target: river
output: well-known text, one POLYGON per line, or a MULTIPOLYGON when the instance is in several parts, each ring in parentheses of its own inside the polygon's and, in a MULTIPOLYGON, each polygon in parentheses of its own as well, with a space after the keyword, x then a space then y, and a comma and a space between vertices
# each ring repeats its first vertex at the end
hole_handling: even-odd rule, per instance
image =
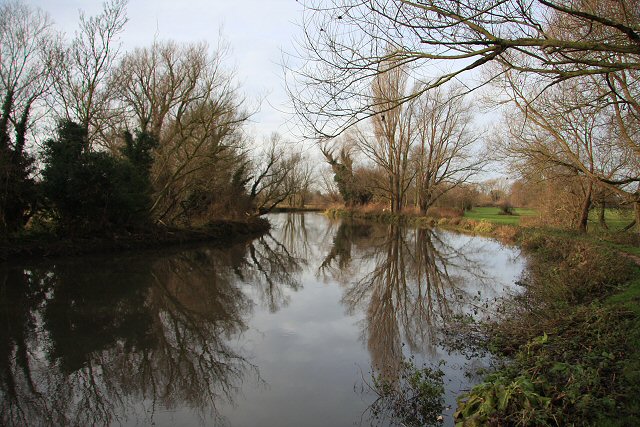
POLYGON ((379 387, 382 381, 394 390, 402 390, 403 375, 411 365, 441 371, 444 394, 435 397, 432 425, 451 425, 456 396, 479 380, 473 372, 488 363, 489 357, 458 346, 445 345, 460 322, 491 316, 501 297, 515 293, 525 262, 518 249, 481 237, 474 237, 443 231, 329 219, 317 213, 268 215, 273 230, 256 240, 222 249, 204 245, 113 255, 70 258, 0 265, 0 312, 3 320, 0 335, 0 420, 2 425, 313 426, 397 425, 404 421, 393 409, 398 400, 380 399, 379 387))

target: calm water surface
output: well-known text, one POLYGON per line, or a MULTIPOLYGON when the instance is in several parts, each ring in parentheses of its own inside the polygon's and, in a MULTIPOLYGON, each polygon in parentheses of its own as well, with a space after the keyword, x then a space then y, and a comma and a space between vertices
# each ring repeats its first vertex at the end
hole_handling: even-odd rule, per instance
POLYGON ((431 367, 444 360, 444 425, 451 425, 456 393, 469 388, 478 379, 464 373, 487 363, 487 357, 469 357, 438 344, 454 319, 490 316, 496 298, 517 291, 514 283, 525 266, 517 248, 505 247, 493 240, 450 233, 357 222, 340 222, 309 213, 270 215, 273 231, 257 240, 223 249, 201 246, 164 251, 58 260, 31 264, 0 266, 0 420, 2 425, 116 425, 342 426, 398 424, 393 417, 372 418, 371 406, 378 397, 371 389, 373 375, 395 382, 402 372, 403 360, 431 367))

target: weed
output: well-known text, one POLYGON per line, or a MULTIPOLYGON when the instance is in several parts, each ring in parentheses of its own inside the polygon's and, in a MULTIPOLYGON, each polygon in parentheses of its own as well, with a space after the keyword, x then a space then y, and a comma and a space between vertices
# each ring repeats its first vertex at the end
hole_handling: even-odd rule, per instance
POLYGON ((441 415, 444 408, 444 389, 443 378, 444 374, 439 365, 433 367, 425 366, 418 368, 412 358, 403 360, 398 377, 389 378, 379 374, 372 374, 372 382, 368 387, 378 396, 369 409, 374 419, 382 421, 386 420, 406 426, 434 426, 440 424, 441 415))

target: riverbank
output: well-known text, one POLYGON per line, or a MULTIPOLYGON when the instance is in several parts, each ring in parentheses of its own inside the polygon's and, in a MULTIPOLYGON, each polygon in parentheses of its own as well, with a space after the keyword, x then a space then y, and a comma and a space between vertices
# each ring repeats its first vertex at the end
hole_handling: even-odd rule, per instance
POLYGON ((464 425, 611 425, 615 426, 640 425, 640 408, 638 404, 640 392, 640 270, 637 265, 612 249, 587 241, 537 232, 524 232, 518 242, 529 258, 528 275, 521 280, 526 292, 500 306, 500 318, 480 326, 489 337, 488 346, 496 354, 505 356, 505 361, 480 384, 459 399, 457 421, 464 425))
POLYGON ((519 226, 508 224, 498 224, 483 220, 479 220, 462 217, 445 217, 439 218, 424 216, 398 214, 387 211, 362 211, 355 209, 333 209, 325 210, 324 214, 332 218, 354 218, 379 222, 390 224, 399 224, 420 227, 435 227, 470 234, 476 234, 494 238, 506 243, 516 243, 520 236, 523 229, 519 226))
POLYGON ((293 213, 314 212, 323 212, 327 209, 323 208, 325 207, 315 206, 296 207, 290 206, 284 206, 280 207, 275 207, 269 212, 274 213, 293 213))
POLYGON ((461 426, 494 425, 640 425, 640 269, 631 257, 620 255, 621 245, 574 233, 495 224, 487 221, 462 218, 433 218, 395 215, 388 212, 328 211, 328 216, 359 218, 389 223, 434 227, 492 237, 518 244, 529 257, 528 274, 520 281, 525 291, 517 297, 502 303, 498 310, 499 318, 473 327, 483 332, 487 338, 486 345, 495 355, 504 356, 503 362, 488 374, 484 381, 460 398, 455 422, 461 426))
POLYGON ((190 229, 163 227, 156 227, 129 233, 113 234, 102 236, 62 237, 50 234, 27 235, 11 238, 0 242, 0 261, 6 261, 18 259, 47 258, 78 255, 115 252, 156 248, 199 242, 208 242, 219 245, 227 245, 261 235, 268 231, 270 227, 269 221, 262 218, 256 218, 248 221, 241 221, 223 220, 213 221, 204 226, 194 229, 190 229))

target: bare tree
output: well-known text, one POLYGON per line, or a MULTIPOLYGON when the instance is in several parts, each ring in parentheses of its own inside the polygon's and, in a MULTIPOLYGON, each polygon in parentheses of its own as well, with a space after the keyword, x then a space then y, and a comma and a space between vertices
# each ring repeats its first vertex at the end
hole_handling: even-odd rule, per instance
POLYGON ((150 133, 159 141, 152 173, 152 181, 155 191, 152 209, 156 218, 164 222, 173 222, 179 218, 185 219, 193 213, 204 214, 212 205, 219 205, 222 198, 226 198, 234 174, 244 163, 244 137, 240 131, 250 115, 230 73, 224 67, 225 50, 223 46, 211 52, 207 43, 181 45, 171 41, 163 42, 157 41, 147 48, 139 48, 124 56, 111 80, 111 86, 118 99, 118 107, 128 125, 150 133))
POLYGON ((410 173, 409 164, 409 153, 414 140, 416 130, 414 126, 413 107, 406 105, 398 104, 396 99, 400 99, 407 90, 408 75, 403 67, 395 67, 384 63, 383 67, 386 71, 381 72, 374 78, 371 89, 375 105, 376 114, 372 116, 373 137, 360 132, 358 140, 358 146, 363 153, 385 172, 387 181, 385 186, 390 206, 392 212, 399 212, 404 206, 406 202, 406 193, 413 177, 410 173))
POLYGON ((304 207, 308 199, 313 182, 314 174, 314 168, 309 158, 299 151, 292 156, 293 163, 292 166, 292 171, 289 175, 287 185, 292 191, 288 198, 288 205, 294 207, 304 207))
POLYGON ((151 134, 158 139, 162 139, 163 133, 171 122, 179 121, 193 106, 212 97, 216 91, 224 92, 233 88, 228 74, 223 67, 226 50, 223 45, 210 54, 208 45, 204 43, 179 44, 173 41, 156 41, 150 47, 138 48, 126 54, 113 74, 111 83, 128 120, 131 125, 151 134))
POLYGON ((105 143, 105 134, 109 129, 108 124, 112 118, 111 97, 107 81, 116 61, 119 48, 117 38, 127 22, 126 11, 127 0, 108 0, 103 5, 103 11, 98 15, 89 18, 81 11, 80 16, 80 26, 69 46, 60 49, 59 65, 55 71, 55 81, 56 97, 54 101, 57 108, 59 116, 78 123, 89 131, 89 140, 91 144, 98 142, 105 143))
POLYGON ((34 120, 37 116, 37 105, 50 86, 51 54, 55 37, 49 16, 39 9, 33 9, 16 0, 12 0, 0 5, 0 94, 1 98, 0 117, 0 228, 12 230, 23 226, 33 210, 34 198, 31 177, 33 158, 27 146, 27 136, 34 124, 34 120))
POLYGON ((327 166, 320 169, 316 183, 319 187, 319 191, 324 199, 332 203, 341 201, 342 198, 336 182, 335 180, 335 176, 331 167, 332 166, 327 166))
POLYGON ((248 180, 250 184, 249 196, 257 212, 261 214, 271 211, 279 204, 289 198, 298 194, 308 187, 312 171, 303 155, 297 151, 288 149, 280 134, 273 133, 263 152, 258 153, 253 163, 250 176, 248 180))
MULTIPOLYGON (((390 208, 393 212, 398 212, 404 207, 406 200, 406 193, 412 179, 409 168, 409 154, 415 133, 412 115, 414 110, 396 102, 401 93, 406 91, 408 76, 403 68, 394 68, 381 72, 374 78, 370 90, 376 102, 376 113, 368 124, 357 127, 350 135, 356 148, 381 171, 380 180, 366 183, 369 190, 378 189, 382 197, 387 200, 390 208)), ((346 159, 341 163, 348 165, 346 159)))
POLYGON ((472 126, 472 106, 463 96, 461 88, 446 91, 440 87, 421 95, 413 104, 415 119, 417 123, 417 142, 412 154, 416 170, 416 204, 423 213, 442 196, 455 187, 466 182, 487 163, 474 150, 481 133, 472 126))
POLYGON ((638 189, 640 178, 638 166, 637 132, 634 128, 635 121, 620 119, 619 105, 609 102, 608 97, 601 97, 601 102, 592 102, 598 92, 601 81, 589 77, 561 83, 539 95, 535 89, 536 80, 530 81, 522 76, 506 72, 503 77, 503 91, 517 108, 508 114, 502 148, 506 154, 525 167, 544 171, 548 177, 558 173, 565 175, 576 175, 583 178, 584 192, 578 228, 585 231, 595 185, 603 186, 615 192, 632 204, 640 204, 638 189), (620 137, 625 133, 629 138, 620 137))
MULTIPOLYGON (((294 75, 289 87, 296 111, 315 134, 332 135, 377 112, 375 99, 366 89, 373 77, 392 68, 411 65, 415 74, 424 84, 398 98, 397 103, 406 102, 425 92, 493 62, 498 62, 511 69, 535 73, 543 77, 545 82, 539 89, 543 90, 547 85, 585 75, 602 75, 614 83, 623 80, 621 72, 636 74, 640 67, 640 9, 637 0, 618 1, 608 0, 507 0, 498 2, 449 0, 373 0, 369 1, 341 0, 307 2, 302 23, 302 38, 297 54, 303 65, 296 68, 290 67, 294 75), (564 29, 558 30, 558 23, 562 23, 564 29)), ((622 101, 637 106, 637 101, 620 91, 622 101)), ((500 74, 492 73, 480 82, 467 82, 472 85, 480 85, 500 74)))

